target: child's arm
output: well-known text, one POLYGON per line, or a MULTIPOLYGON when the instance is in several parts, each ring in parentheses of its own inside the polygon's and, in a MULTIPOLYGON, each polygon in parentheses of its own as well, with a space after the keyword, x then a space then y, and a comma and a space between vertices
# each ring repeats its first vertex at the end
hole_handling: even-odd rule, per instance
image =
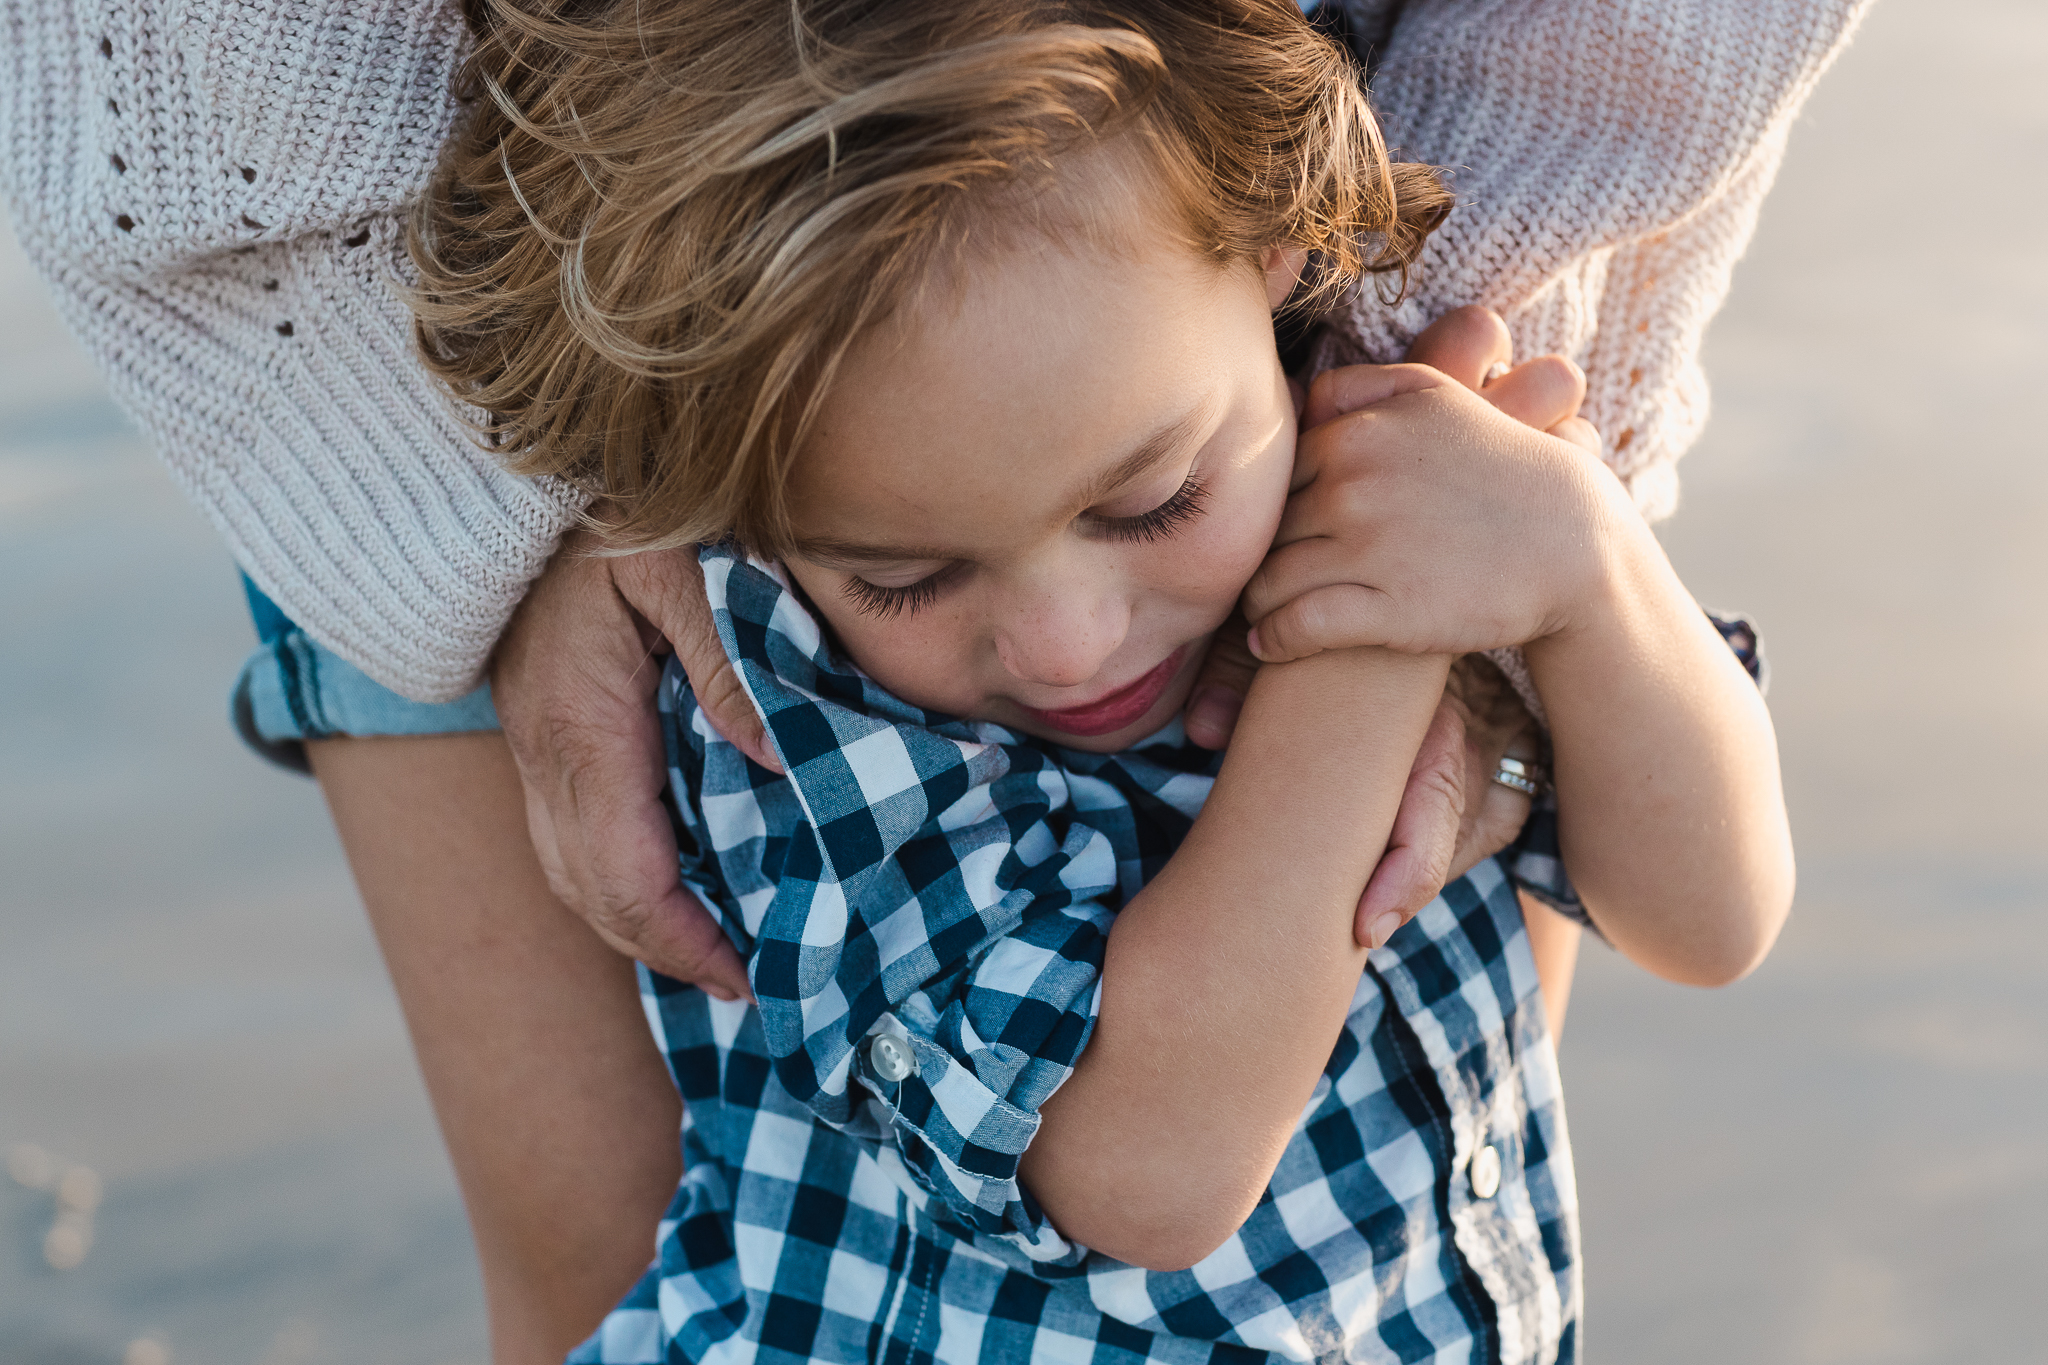
POLYGON ((1071 1077, 1042 1107, 1043 1125, 1021 1161, 1023 1178, 1064 1235, 1149 1269, 1182 1269, 1207 1255, 1243 1223, 1263 1190, 1324 1068, 1355 994, 1366 956, 1353 935, 1358 898, 1384 848, 1412 764, 1444 688, 1449 659, 1368 649, 1336 652, 1261 671, 1253 684, 1223 769, 1199 818, 1164 870, 1122 909, 1110 934, 1096 1028, 1071 1077))
POLYGON ((1435 372, 1414 367, 1355 367, 1319 379, 1301 444, 1297 486, 1274 554, 1246 593, 1256 652, 1270 660, 1368 643, 1421 652, 1469 651, 1522 642, 1552 720, 1563 854, 1588 909, 1615 945, 1650 969, 1677 980, 1716 985, 1743 975, 1767 952, 1790 905, 1792 861, 1770 719, 1755 688, 1688 594, 1617 480, 1570 443, 1523 428, 1435 372))
POLYGON ((1617 515, 1611 566, 1599 592, 1576 608, 1566 626, 1524 648, 1552 728, 1561 853, 1588 912, 1612 942, 1633 960, 1668 979, 1699 985, 1725 985, 1752 970, 1773 943, 1790 906, 1795 872, 1772 725, 1760 692, 1686 590, 1646 525, 1625 504, 1617 515))

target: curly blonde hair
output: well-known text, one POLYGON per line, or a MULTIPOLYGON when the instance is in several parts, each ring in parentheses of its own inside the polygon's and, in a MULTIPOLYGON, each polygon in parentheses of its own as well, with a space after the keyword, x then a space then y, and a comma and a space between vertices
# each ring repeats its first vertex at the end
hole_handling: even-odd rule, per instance
POLYGON ((416 330, 427 365, 473 410, 480 434, 520 474, 561 476, 608 500, 614 542, 644 548, 731 538, 769 555, 787 546, 786 486, 791 462, 849 345, 963 260, 1020 231, 1085 230, 1089 210, 1058 211, 1062 154, 1094 147, 1128 149, 1165 201, 1146 223, 1175 225, 1190 246, 1223 267, 1287 245, 1314 253, 1298 306, 1315 308, 1362 275, 1404 271, 1452 201, 1430 168, 1391 163, 1350 55, 1306 24, 1294 0, 795 0, 774 7, 710 0, 476 0, 471 15, 479 40, 464 77, 475 106, 412 220, 416 330))

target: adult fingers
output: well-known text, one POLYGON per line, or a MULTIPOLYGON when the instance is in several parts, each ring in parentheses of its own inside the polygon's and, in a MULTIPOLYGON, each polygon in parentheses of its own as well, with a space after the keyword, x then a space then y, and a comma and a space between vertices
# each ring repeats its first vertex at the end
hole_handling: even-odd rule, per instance
POLYGON ((526 790, 530 832, 552 889, 611 945, 662 970, 730 997, 746 992, 745 971, 707 911, 679 885, 675 837, 658 797, 665 777, 663 747, 653 704, 656 676, 635 616, 612 580, 610 560, 591 555, 591 537, 573 536, 530 590, 495 653, 492 676, 494 700, 526 790))
POLYGON ((1506 847, 1519 835, 1529 815, 1530 797, 1492 780, 1505 754, 1531 760, 1536 752, 1533 719, 1503 675, 1478 656, 1468 656, 1454 665, 1451 678, 1466 708, 1465 763, 1468 798, 1449 875, 1456 877, 1506 847))
POLYGON ((1561 355, 1546 355, 1521 364, 1483 387, 1480 394, 1503 413, 1539 430, 1549 430, 1568 419, 1575 417, 1586 393, 1586 378, 1578 366, 1561 355))
POLYGON ((1184 727, 1190 741, 1203 748, 1220 749, 1226 747, 1259 664, 1245 644, 1246 624, 1241 616, 1233 614, 1212 640, 1183 714, 1184 727))
POLYGON ((616 559, 613 572, 622 593, 635 610, 657 625, 689 679, 697 702, 720 733, 757 763, 778 773, 784 770, 769 741, 761 719, 721 643, 705 592, 701 566, 692 550, 648 551, 616 559))
POLYGON ((1512 340, 1505 322, 1494 310, 1471 304, 1443 315, 1417 336, 1407 352, 1406 361, 1429 366, 1470 389, 1480 390, 1489 371, 1496 365, 1506 366, 1512 360, 1512 340))
POLYGON ((1491 780, 1500 759, 1498 754, 1489 761, 1468 767, 1468 785, 1472 790, 1447 875, 1452 878, 1463 875, 1480 862, 1502 851, 1517 839, 1528 820, 1532 803, 1530 796, 1491 780))
POLYGON ((679 980, 695 983, 720 998, 732 999, 749 993, 744 966, 715 920, 679 881, 676 840, 659 796, 666 777, 661 742, 651 705, 643 701, 607 716, 600 707, 554 730, 553 758, 557 765, 556 798, 550 805, 547 841, 553 844, 567 884, 565 898, 612 946, 679 980))
POLYGON ((1556 430, 1559 424, 1575 416, 1585 394, 1585 377, 1577 365, 1560 355, 1542 356, 1509 369, 1513 343, 1503 318, 1489 309, 1474 305, 1447 312, 1414 340, 1406 357, 1409 362, 1430 366, 1480 394, 1506 414, 1540 430, 1546 430, 1583 444, 1579 433, 1556 430), (1497 367, 1504 372, 1491 379, 1497 367))
POLYGON ((1438 894, 1448 878, 1465 802, 1465 750, 1462 717, 1455 704, 1447 699, 1437 709, 1414 762, 1390 836, 1388 848, 1367 883, 1357 909, 1354 932, 1359 944, 1376 950, 1438 894))

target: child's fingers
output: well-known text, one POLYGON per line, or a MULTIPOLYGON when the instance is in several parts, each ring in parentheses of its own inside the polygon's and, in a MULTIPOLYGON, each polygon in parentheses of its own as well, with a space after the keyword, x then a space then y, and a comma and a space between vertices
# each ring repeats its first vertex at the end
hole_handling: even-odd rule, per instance
POLYGON ((1248 649, 1263 663, 1287 662, 1333 649, 1372 645, 1390 645, 1393 624, 1390 599, 1381 590, 1353 583, 1333 583, 1296 596, 1259 620, 1247 636, 1248 649))
POLYGON ((1227 746, 1259 663, 1244 645, 1247 626, 1241 616, 1234 615, 1213 637, 1184 710, 1184 727, 1189 740, 1200 747, 1219 750, 1227 746))
POLYGON ((1440 892, 1448 876, 1459 837, 1465 802, 1465 747, 1462 715, 1448 702, 1440 705, 1413 764, 1390 836, 1387 850, 1369 880, 1357 908, 1354 933, 1360 945, 1372 949, 1382 948, 1393 933, 1440 892))
POLYGON ((1503 413, 1534 428, 1547 431, 1576 415, 1586 393, 1586 379, 1579 367, 1561 355, 1548 355, 1523 363, 1481 389, 1481 395, 1503 413))
POLYGON ((1439 371, 1420 364, 1383 365, 1360 365, 1341 367, 1318 375, 1311 386, 1302 425, 1305 431, 1344 414, 1399 395, 1439 387, 1450 381, 1439 371))
MULTIPOLYGON (((1395 586, 1391 581, 1363 572, 1357 549, 1342 536, 1327 534, 1306 523, 1294 537, 1276 538, 1276 545, 1245 587, 1239 600, 1246 619, 1259 628, 1260 639, 1272 645, 1275 628, 1271 618, 1291 604, 1330 588, 1345 586, 1383 597, 1381 589, 1395 586), (1357 588, 1362 580, 1372 586, 1357 588)), ((1390 620, 1391 602, 1379 602, 1372 607, 1376 620, 1390 620)), ((1308 615, 1316 625, 1330 619, 1327 602, 1308 615)), ((1345 642, 1359 644, 1396 644, 1390 640, 1373 638, 1345 642)), ((1325 643, 1303 651, 1308 654, 1339 645, 1325 643)), ((1257 655, 1262 662, 1276 662, 1272 654, 1262 652, 1257 655)))
POLYGON ((1487 373, 1495 364, 1506 365, 1512 361, 1512 341, 1504 321, 1492 310, 1472 304, 1443 315, 1416 337, 1405 358, 1408 362, 1432 367, 1469 389, 1480 389, 1487 373))
POLYGON ((1586 419, 1571 415, 1547 429, 1548 434, 1562 438, 1578 446, 1597 459, 1602 455, 1602 440, 1597 429, 1586 419))

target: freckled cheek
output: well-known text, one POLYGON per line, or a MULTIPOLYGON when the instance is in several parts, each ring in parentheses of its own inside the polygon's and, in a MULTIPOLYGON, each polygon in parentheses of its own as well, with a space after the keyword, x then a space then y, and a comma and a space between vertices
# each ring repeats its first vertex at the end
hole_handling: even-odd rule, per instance
POLYGON ((1206 517, 1202 525, 1186 536, 1158 547, 1154 561, 1157 574, 1155 584, 1177 598, 1207 607, 1218 620, 1234 606, 1242 590, 1264 560, 1271 543, 1274 518, 1262 516, 1232 516, 1226 513, 1206 517))
POLYGON ((876 621, 851 613, 831 621, 842 646, 860 667, 893 694, 916 705, 956 714, 972 709, 982 698, 974 680, 973 663, 978 653, 972 624, 954 610, 932 608, 887 621, 876 621))

